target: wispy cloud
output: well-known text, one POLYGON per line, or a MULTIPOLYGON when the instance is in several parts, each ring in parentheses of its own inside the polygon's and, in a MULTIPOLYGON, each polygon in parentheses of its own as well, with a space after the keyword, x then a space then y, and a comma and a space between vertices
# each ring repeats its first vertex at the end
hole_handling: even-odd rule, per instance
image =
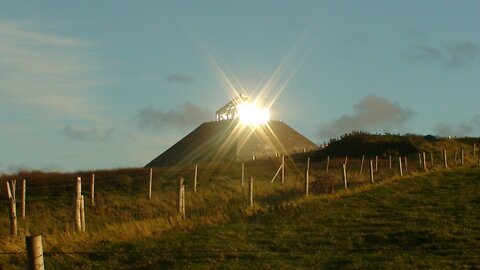
POLYGON ((172 110, 166 111, 159 110, 149 106, 141 109, 134 118, 138 127, 142 129, 159 129, 173 127, 181 129, 184 128, 199 124, 207 120, 212 119, 212 113, 208 110, 188 102, 172 110))
POLYGON ((401 54, 413 63, 429 63, 438 64, 447 69, 458 69, 466 67, 480 55, 480 46, 471 42, 465 42, 461 43, 450 43, 439 47, 424 45, 419 45, 408 49, 401 54))
POLYGON ((174 83, 192 83, 196 81, 194 77, 185 74, 179 73, 173 73, 165 78, 167 82, 174 83))
POLYGON ((35 26, 21 25, 0 20, 0 93, 2 97, 0 103, 4 107, 11 107, 35 110, 39 110, 43 113, 60 113, 77 117, 86 118, 95 110, 95 105, 91 103, 86 92, 94 83, 92 72, 95 68, 95 64, 92 58, 88 56, 92 43, 50 33, 37 31, 35 26))
POLYGON ((407 121, 411 119, 414 113, 411 110, 402 108, 401 106, 384 98, 375 96, 368 96, 353 107, 355 111, 353 115, 343 115, 337 119, 320 128, 318 133, 321 138, 332 138, 337 137, 345 133, 353 131, 380 131, 388 132, 395 128, 402 127, 407 121))
POLYGON ((62 129, 62 133, 68 138, 73 140, 82 141, 108 141, 113 139, 113 135, 115 131, 114 129, 107 129, 102 131, 95 128, 79 128, 68 125, 62 129))
POLYGON ((477 114, 468 121, 465 121, 457 123, 448 123, 442 122, 437 124, 433 129, 436 135, 443 136, 460 136, 458 137, 464 136, 479 135, 474 133, 477 131, 480 132, 480 114, 477 114))

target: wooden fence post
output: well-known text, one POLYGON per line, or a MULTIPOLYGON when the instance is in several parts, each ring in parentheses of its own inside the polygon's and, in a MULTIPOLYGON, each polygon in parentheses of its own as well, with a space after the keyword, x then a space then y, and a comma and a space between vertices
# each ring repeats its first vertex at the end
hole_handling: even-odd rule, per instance
POLYGON ((81 177, 77 177, 75 188, 75 202, 74 207, 75 205, 75 212, 74 210, 75 216, 75 230, 80 231, 81 231, 82 227, 81 220, 81 177))
POLYGON ((363 171, 364 159, 365 155, 362 155, 361 164, 359 172, 359 175, 361 175, 363 171))
POLYGON ((15 237, 16 235, 17 237, 17 226, 16 205, 16 199, 15 190, 16 180, 12 180, 10 185, 8 181, 6 182, 7 190, 7 198, 9 199, 10 207, 10 225, 11 235, 15 237))
POLYGON ((426 153, 424 151, 422 154, 423 160, 422 158, 423 166, 424 171, 427 171, 426 157, 426 153))
POLYGON ((182 218, 182 220, 185 220, 185 191, 184 178, 182 177, 181 176, 179 184, 178 197, 178 208, 177 212, 179 213, 182 218))
POLYGON ((331 157, 327 156, 326 167, 326 174, 330 173, 329 172, 329 168, 330 158, 331 157))
POLYGON ((376 155, 375 160, 375 172, 378 172, 378 155, 376 155))
POLYGON ((21 210, 22 218, 24 221, 26 214, 26 183, 26 179, 23 179, 22 186, 21 206, 21 210))
POLYGON ((430 152, 430 157, 431 165, 432 169, 434 166, 434 159, 433 152, 430 152))
POLYGON ((34 235, 30 236, 27 236, 25 240, 26 241, 27 259, 27 269, 30 270, 44 270, 43 248, 42 243, 42 239, 41 235, 34 235))
POLYGON ((473 146, 473 150, 472 157, 475 158, 476 154, 476 145, 474 142, 473 146))
POLYGON ((389 170, 392 170, 392 157, 393 156, 389 155, 389 170))
POLYGON ((443 151, 444 167, 446 169, 448 169, 447 152, 447 151, 445 148, 443 151))
POLYGON ((373 162, 374 161, 370 160, 370 177, 371 183, 374 183, 374 175, 373 162))
POLYGON ((407 158, 408 157, 404 156, 404 171, 407 172, 408 170, 407 158))
POLYGON ((198 191, 197 190, 197 186, 198 172, 198 166, 196 163, 195 167, 194 178, 194 192, 198 191))
POLYGON ((347 178, 346 164, 344 162, 342 165, 342 173, 344 184, 345 189, 348 189, 347 178))
POLYGON ((305 174, 305 197, 308 198, 309 192, 309 179, 310 163, 310 157, 308 157, 307 162, 307 164, 305 174))
POLYGON ((249 190, 249 201, 251 208, 254 204, 253 193, 253 177, 250 177, 249 190))
POLYGON ((241 186, 243 189, 244 185, 245 166, 243 162, 242 161, 241 172, 241 186))
POLYGON ((80 206, 81 214, 81 231, 84 232, 86 231, 85 224, 85 210, 84 195, 81 195, 81 202, 80 206))
POLYGON ((149 180, 148 193, 148 197, 150 200, 152 196, 152 192, 153 176, 153 168, 150 168, 149 173, 149 180))
POLYGON ((399 157, 399 172, 401 177, 403 177, 402 163, 402 159, 403 158, 399 157))
POLYGON ((422 162, 421 153, 418 153, 419 168, 422 168, 422 162))
POLYGON ((286 156, 282 155, 282 162, 281 177, 281 183, 283 184, 285 180, 285 157, 286 156))
POLYGON ((94 207, 95 207, 95 175, 96 174, 92 173, 91 183, 90 187, 91 191, 91 206, 94 207))
POLYGON ((464 150, 462 147, 461 152, 461 164, 463 167, 464 163, 464 150))
POLYGON ((347 167, 348 160, 348 156, 345 156, 345 161, 344 163, 347 167))

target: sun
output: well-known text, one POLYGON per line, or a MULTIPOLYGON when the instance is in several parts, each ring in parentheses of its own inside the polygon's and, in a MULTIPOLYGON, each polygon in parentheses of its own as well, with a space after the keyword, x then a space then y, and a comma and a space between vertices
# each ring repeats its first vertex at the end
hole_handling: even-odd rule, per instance
POLYGON ((238 117, 241 123, 247 125, 253 126, 255 127, 260 125, 265 124, 270 120, 270 114, 268 108, 262 108, 253 103, 248 102, 244 102, 237 105, 237 109, 238 117))

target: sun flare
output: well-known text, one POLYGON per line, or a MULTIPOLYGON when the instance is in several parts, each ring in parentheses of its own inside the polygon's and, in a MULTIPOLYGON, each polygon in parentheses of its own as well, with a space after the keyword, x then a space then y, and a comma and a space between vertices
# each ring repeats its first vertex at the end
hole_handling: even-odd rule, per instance
POLYGON ((270 119, 270 114, 268 109, 266 108, 261 108, 255 104, 253 103, 241 103, 237 105, 237 107, 238 117, 241 123, 246 125, 257 126, 267 123, 270 119))

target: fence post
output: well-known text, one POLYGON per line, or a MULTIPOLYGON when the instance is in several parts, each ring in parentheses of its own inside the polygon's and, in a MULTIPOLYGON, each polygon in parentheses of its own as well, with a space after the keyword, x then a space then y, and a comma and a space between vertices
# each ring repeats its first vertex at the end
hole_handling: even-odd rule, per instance
POLYGON ((422 162, 421 153, 418 153, 419 168, 422 168, 422 162))
POLYGON ((464 163, 464 150, 462 147, 461 152, 461 164, 463 167, 464 163))
POLYGON ((307 162, 307 164, 305 174, 305 197, 308 198, 309 192, 309 179, 310 163, 310 157, 308 157, 307 162))
POLYGON ((399 157, 399 172, 401 177, 403 177, 402 163, 402 159, 403 158, 399 157))
POLYGON ((242 161, 241 172, 241 186, 243 189, 244 185, 244 177, 245 167, 243 162, 242 161))
POLYGON ((81 202, 80 206, 81 214, 81 231, 84 232, 86 231, 85 224, 85 212, 84 195, 81 195, 81 202))
POLYGON ((285 157, 286 156, 282 155, 282 162, 281 177, 281 183, 283 184, 285 180, 285 157))
POLYGON ((359 175, 361 175, 363 171, 364 159, 365 155, 362 155, 361 164, 359 172, 359 175))
POLYGON ((373 166, 373 162, 374 161, 370 160, 370 177, 371 183, 374 183, 374 173, 373 166))
POLYGON ((251 208, 254 204, 253 193, 253 177, 250 177, 249 190, 249 201, 251 208))
POLYGON ((185 219, 185 191, 184 178, 182 177, 181 176, 179 184, 178 197, 178 207, 177 211, 180 215, 184 221, 185 219))
POLYGON ((25 240, 26 241, 27 259, 27 269, 30 270, 44 270, 43 248, 42 243, 42 239, 41 235, 34 235, 30 236, 27 236, 25 240))
POLYGON ((348 161, 348 156, 345 156, 345 160, 344 164, 347 165, 348 161))
POLYGON ((198 172, 198 166, 196 163, 195 167, 194 178, 194 192, 198 191, 197 190, 197 186, 198 172))
POLYGON ((446 169, 448 169, 447 152, 447 151, 445 148, 443 151, 444 167, 446 169))
POLYGON ((329 172, 329 168, 330 158, 331 157, 327 156, 326 167, 326 174, 330 173, 329 172))
POLYGON ((75 228, 77 231, 81 231, 82 227, 81 220, 81 177, 77 177, 75 188, 75 228))
POLYGON ((389 170, 392 170, 392 158, 390 154, 389 157, 389 170))
POLYGON ((90 188, 91 190, 91 206, 94 207, 95 207, 95 175, 96 174, 92 173, 91 184, 90 188))
POLYGON ((153 173, 153 168, 150 168, 149 173, 149 179, 148 194, 148 198, 151 199, 152 195, 153 173))
POLYGON ((404 156, 404 171, 407 172, 408 170, 407 158, 408 157, 404 156))
POLYGON ((347 178, 346 164, 344 162, 342 165, 342 170, 343 168, 342 172, 344 184, 345 189, 348 189, 347 178))
POLYGON ((433 169, 434 165, 434 161, 433 152, 430 152, 430 156, 431 166, 433 169))
POLYGON ((426 157, 426 153, 424 152, 422 152, 422 157, 423 157, 422 161, 423 163, 423 167, 424 171, 427 171, 426 157))
POLYGON ((473 150, 472 157, 475 158, 476 154, 476 145, 474 142, 473 146, 473 150))
POLYGON ((9 200, 10 204, 10 223, 11 235, 13 236, 17 236, 17 226, 16 205, 16 199, 15 190, 16 180, 12 180, 10 185, 8 181, 6 182, 7 190, 7 196, 9 200))
POLYGON ((23 221, 24 220, 26 215, 26 210, 25 212, 26 204, 26 179, 23 179, 22 186, 21 206, 21 211, 23 221))
POLYGON ((376 155, 375 160, 375 172, 378 172, 378 155, 376 155))

